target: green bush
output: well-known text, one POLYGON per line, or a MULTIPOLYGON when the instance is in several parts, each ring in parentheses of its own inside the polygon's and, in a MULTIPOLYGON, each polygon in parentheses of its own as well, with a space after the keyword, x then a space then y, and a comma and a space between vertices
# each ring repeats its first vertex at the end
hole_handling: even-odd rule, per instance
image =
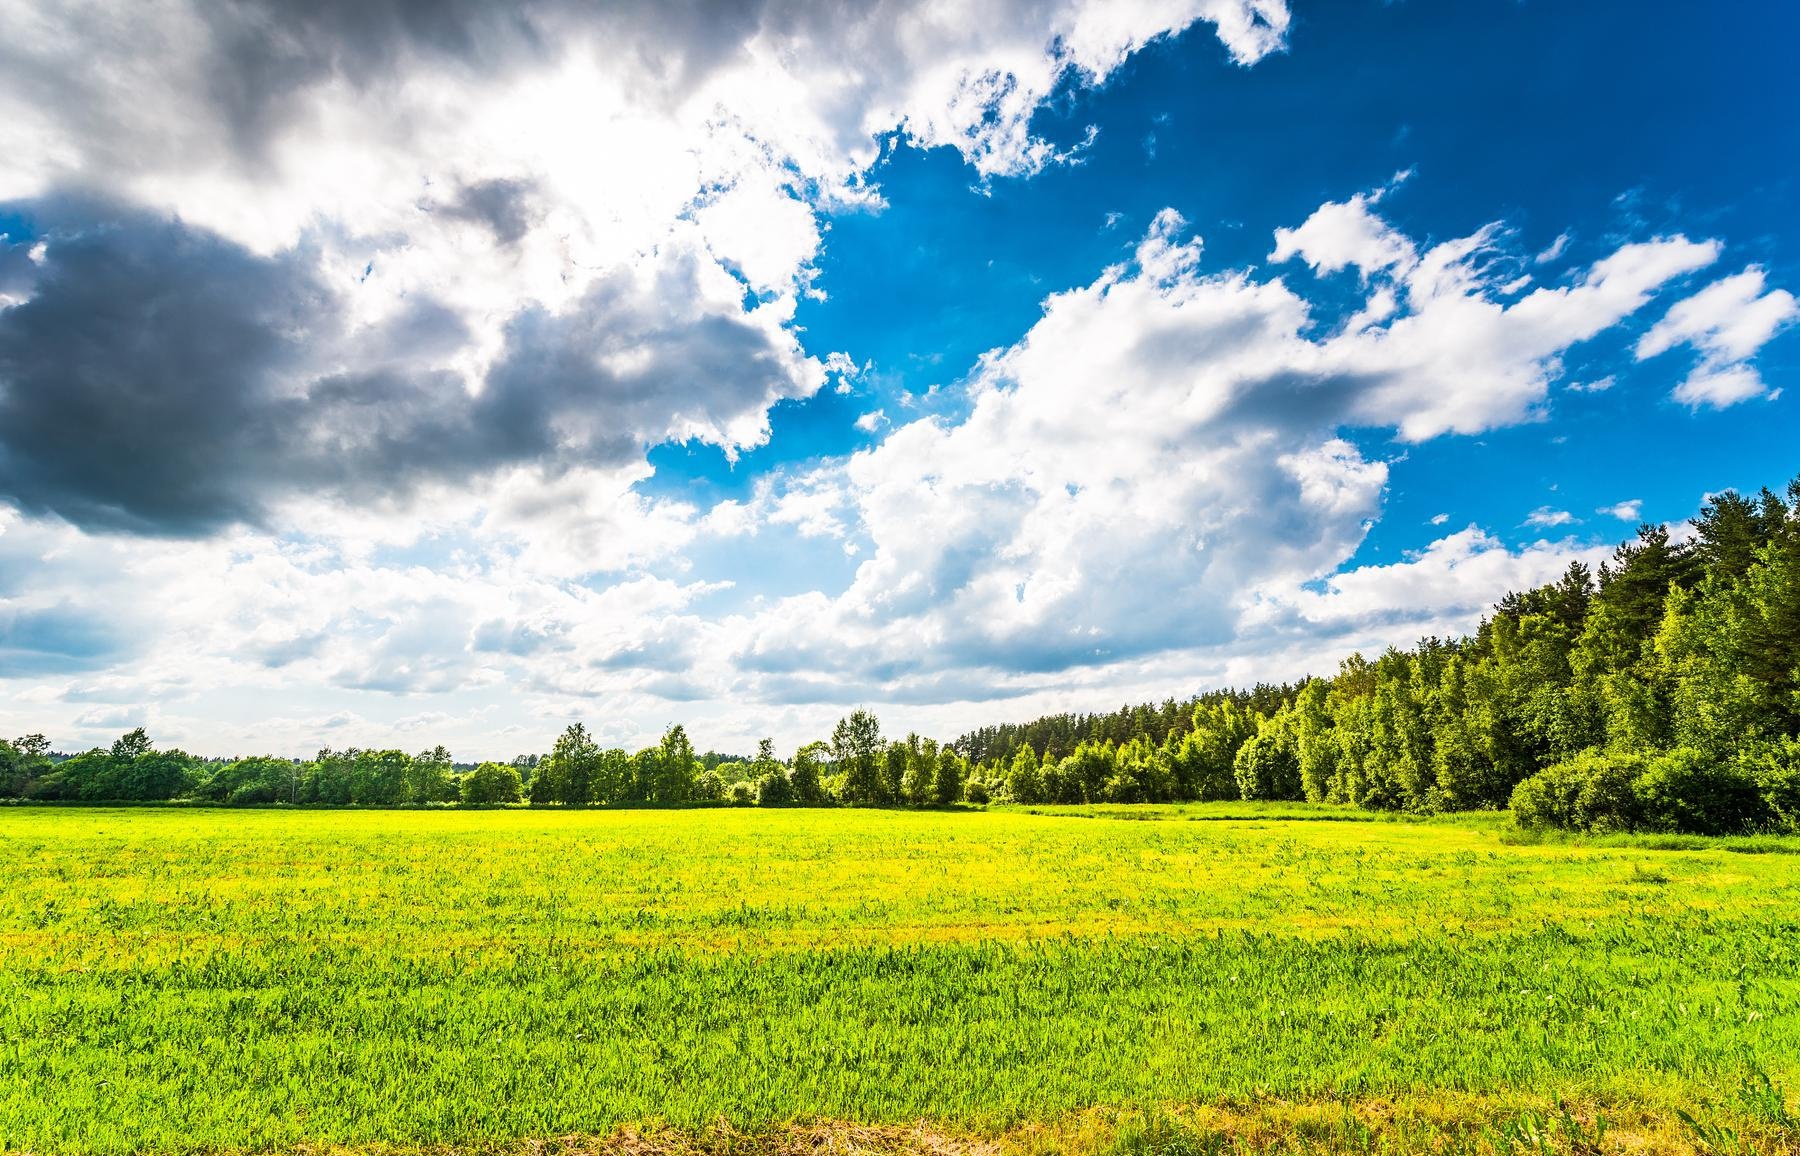
POLYGON ((1764 806, 1768 825, 1788 833, 1800 833, 1800 738, 1785 737, 1746 747, 1733 761, 1737 769, 1755 784, 1764 806))
POLYGON ((1743 834, 1766 826, 1770 815, 1756 782, 1737 765, 1720 761, 1691 748, 1678 748, 1655 757, 1633 785, 1641 806, 1643 830, 1709 835, 1743 834))
POLYGON ((1800 808, 1800 777, 1785 748, 1771 743, 1754 757, 1723 762, 1689 747, 1651 754, 1588 751, 1525 779, 1514 790, 1511 804, 1517 825, 1530 829, 1555 828, 1597 834, 1631 831, 1708 835, 1742 834, 1763 829, 1795 813, 1780 807, 1800 808))
POLYGON ((1520 781, 1510 799, 1516 824, 1529 829, 1555 828, 1594 833, 1632 831, 1642 825, 1642 808, 1632 784, 1645 768, 1644 756, 1627 753, 1605 753, 1589 750, 1520 781))

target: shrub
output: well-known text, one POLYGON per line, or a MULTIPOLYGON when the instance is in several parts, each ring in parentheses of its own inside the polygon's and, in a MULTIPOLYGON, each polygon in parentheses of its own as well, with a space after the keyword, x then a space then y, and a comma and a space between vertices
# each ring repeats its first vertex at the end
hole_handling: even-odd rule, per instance
POLYGON ((990 801, 988 785, 980 780, 971 780, 965 786, 965 797, 968 803, 975 805, 987 805, 990 801))
POLYGON ((1596 833, 1636 830, 1642 823, 1641 807, 1632 783, 1645 769, 1642 755, 1586 751, 1567 761, 1553 765, 1521 781, 1512 792, 1511 806, 1516 824, 1535 830, 1547 827, 1596 833))
POLYGON ((1761 797, 1769 826, 1790 833, 1800 833, 1800 738, 1785 737, 1747 747, 1732 761, 1739 772, 1754 782, 1761 797))
POLYGON ((1679 748, 1655 757, 1633 784, 1642 812, 1642 825, 1647 830, 1706 835, 1743 834, 1766 825, 1769 812, 1756 782, 1738 766, 1720 761, 1692 748, 1679 748))
POLYGON ((726 793, 726 801, 735 806, 749 806, 755 803, 755 790, 749 782, 740 781, 731 784, 726 793))

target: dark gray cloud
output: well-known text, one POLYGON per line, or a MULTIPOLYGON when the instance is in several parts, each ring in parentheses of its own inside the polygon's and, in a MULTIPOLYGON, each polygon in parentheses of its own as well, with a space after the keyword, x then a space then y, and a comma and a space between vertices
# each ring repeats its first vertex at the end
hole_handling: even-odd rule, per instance
POLYGON ((83 609, 64 604, 38 609, 0 607, 0 668, 10 677, 72 673, 102 669, 112 665, 127 654, 126 641, 110 625, 83 609))
POLYGON ((264 258, 200 229, 129 210, 102 211, 73 202, 27 207, 44 247, 41 262, 28 261, 28 299, 0 312, 0 497, 32 513, 53 513, 85 528, 194 536, 234 523, 258 523, 282 496, 326 490, 355 500, 403 494, 424 480, 465 480, 513 464, 549 468, 627 463, 676 429, 717 428, 795 392, 789 341, 736 315, 710 314, 699 302, 700 257, 676 252, 660 257, 649 286, 629 271, 599 278, 573 308, 560 313, 529 307, 507 325, 505 351, 478 392, 434 365, 467 339, 459 318, 425 299, 379 326, 351 334, 339 314, 343 303, 319 280, 317 256, 301 248, 264 258))
POLYGON ((532 203, 534 182, 514 179, 489 179, 464 186, 453 200, 433 207, 433 211, 455 218, 485 225, 500 243, 515 244, 526 236, 539 216, 532 203))
POLYGON ((53 223, 30 299, 0 313, 0 491, 28 511, 57 513, 81 525, 180 534, 256 515, 257 495, 244 486, 277 436, 274 407, 287 375, 304 362, 306 340, 326 323, 323 289, 301 261, 260 258, 218 238, 174 224, 127 214, 69 230, 53 223))

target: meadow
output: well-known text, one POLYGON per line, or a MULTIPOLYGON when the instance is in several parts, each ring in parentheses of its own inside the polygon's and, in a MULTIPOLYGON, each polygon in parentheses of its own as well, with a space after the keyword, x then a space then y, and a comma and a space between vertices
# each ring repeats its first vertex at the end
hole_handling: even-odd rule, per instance
POLYGON ((19 808, 0 812, 0 1150, 41 1153, 210 1152, 454 1146, 509 1150, 552 1136, 764 1136, 822 1124, 901 1126, 1019 1150, 1217 1151, 1284 1120, 1325 1147, 1597 1151, 1628 1136, 1630 1148, 1792 1150, 1800 1058, 1800 840, 1520 842, 1502 816, 1372 817, 1320 806, 1240 804, 985 810, 337 811, 19 808))

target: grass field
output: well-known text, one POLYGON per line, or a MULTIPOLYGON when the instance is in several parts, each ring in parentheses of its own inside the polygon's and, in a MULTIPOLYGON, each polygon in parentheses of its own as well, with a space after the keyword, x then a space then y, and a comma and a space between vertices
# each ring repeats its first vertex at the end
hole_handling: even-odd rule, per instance
POLYGON ((524 1139, 662 1128, 708 1150, 742 1151, 735 1134, 805 1136, 804 1124, 870 1125, 865 1146, 951 1137, 1025 1150, 1094 1149, 1180 1154, 1309 1138, 1330 1149, 1794 1148, 1793 1091, 1800 1086, 1800 854, 1800 843, 1686 849, 1509 843, 1502 819, 1315 821, 1345 812, 1243 806, 1009 811, 331 812, 13 809, 0 817, 0 1148, 38 1153, 260 1151, 306 1146, 517 1145, 524 1139))

